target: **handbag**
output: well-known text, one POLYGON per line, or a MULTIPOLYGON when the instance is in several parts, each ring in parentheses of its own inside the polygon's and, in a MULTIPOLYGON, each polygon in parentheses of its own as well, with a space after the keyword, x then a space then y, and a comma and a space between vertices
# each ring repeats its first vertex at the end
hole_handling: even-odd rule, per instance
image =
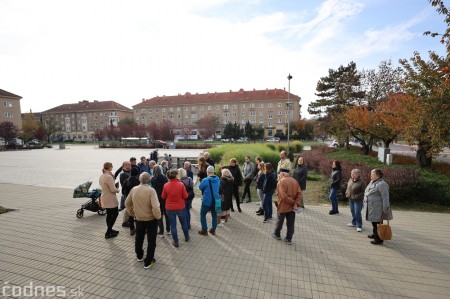
POLYGON ((389 224, 389 220, 387 220, 387 223, 381 223, 377 224, 377 231, 378 235, 381 240, 391 240, 392 238, 392 232, 391 228, 389 224))
POLYGON ((211 182, 209 179, 208 181, 210 188, 210 190, 213 201, 213 207, 217 213, 222 212, 222 202, 220 198, 215 198, 214 195, 211 182))

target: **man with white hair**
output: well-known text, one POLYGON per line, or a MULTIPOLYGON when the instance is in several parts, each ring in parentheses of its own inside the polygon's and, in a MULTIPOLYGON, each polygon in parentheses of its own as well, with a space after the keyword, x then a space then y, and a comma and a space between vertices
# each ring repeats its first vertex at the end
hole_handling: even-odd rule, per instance
POLYGON ((146 269, 152 266, 157 262, 154 256, 156 245, 156 240, 158 224, 158 221, 161 217, 161 213, 160 206, 156 192, 149 184, 150 180, 150 174, 144 171, 139 177, 140 185, 132 188, 126 200, 125 205, 127 210, 130 215, 135 214, 136 224, 135 251, 139 262, 144 261, 144 267, 146 269), (147 242, 148 240, 147 254, 144 260, 143 244, 145 237, 145 231, 147 234, 147 242))
POLYGON ((190 177, 193 181, 193 173, 191 169, 191 163, 189 161, 185 161, 183 167, 183 168, 186 172, 187 176, 190 177))
POLYGON ((207 163, 212 166, 215 167, 215 163, 213 159, 210 158, 210 153, 208 152, 204 152, 204 157, 207 163))
POLYGON ((289 169, 281 168, 279 174, 279 179, 277 185, 277 201, 276 203, 278 215, 275 230, 272 234, 272 237, 280 241, 281 237, 280 234, 285 220, 286 218, 287 230, 286 236, 284 240, 288 245, 292 245, 292 237, 294 233, 295 215, 295 210, 300 206, 302 199, 302 194, 299 185, 296 180, 289 176, 289 169))
POLYGON ((199 188, 202 192, 203 196, 202 199, 202 203, 200 213, 200 217, 202 229, 198 231, 198 234, 205 236, 209 235, 208 234, 206 218, 207 211, 211 211, 212 221, 212 227, 209 231, 210 234, 215 235, 218 221, 217 218, 217 213, 215 209, 215 199, 219 198, 220 179, 215 175, 215 171, 213 166, 207 166, 207 177, 200 182, 199 188))

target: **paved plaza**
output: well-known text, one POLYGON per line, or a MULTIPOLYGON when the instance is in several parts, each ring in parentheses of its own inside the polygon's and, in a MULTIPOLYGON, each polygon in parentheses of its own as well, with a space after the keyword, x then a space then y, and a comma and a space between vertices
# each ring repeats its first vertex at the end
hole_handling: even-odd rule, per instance
MULTIPOLYGON (((242 204, 243 213, 233 213, 230 222, 217 230, 217 235, 205 237, 196 233, 200 226, 199 219, 200 197, 194 200, 190 243, 180 242, 180 248, 173 248, 170 235, 157 240, 156 265, 149 269, 143 269, 143 264, 136 261, 133 238, 127 229, 120 227, 122 212, 114 227, 121 232, 117 238, 104 240, 105 217, 86 211, 82 219, 75 218, 76 210, 88 199, 84 198, 72 199, 73 188, 84 181, 93 180, 97 186, 103 162, 111 161, 116 169, 131 156, 150 155, 148 150, 97 149, 92 146, 68 146, 67 150, 50 149, 10 152, 0 152, 0 205, 18 210, 0 215, 0 296, 17 298, 42 297, 40 292, 28 296, 27 290, 39 291, 45 287, 45 292, 71 297, 102 298, 450 298, 450 215, 446 214, 394 211, 393 239, 382 246, 371 245, 367 235, 372 227, 365 221, 362 234, 346 226, 350 218, 350 211, 342 208, 339 215, 329 216, 327 206, 308 206, 307 201, 308 191, 305 195, 306 210, 297 216, 293 245, 271 238, 273 224, 262 224, 262 218, 255 215, 256 203, 242 204)), ((196 156, 201 151, 160 150, 160 156, 166 151, 174 156, 196 156)))

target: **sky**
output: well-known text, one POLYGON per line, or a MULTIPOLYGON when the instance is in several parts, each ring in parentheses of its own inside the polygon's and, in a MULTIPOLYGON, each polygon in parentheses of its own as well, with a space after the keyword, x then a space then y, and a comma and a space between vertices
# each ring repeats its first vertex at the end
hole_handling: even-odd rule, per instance
POLYGON ((445 49, 438 39, 423 35, 424 31, 445 32, 444 18, 425 0, 174 0, 168 1, 132 0, 0 0, 0 88, 21 96, 21 112, 41 112, 60 105, 84 100, 115 101, 130 108, 145 99, 157 96, 193 93, 221 92, 273 88, 289 89, 288 75, 291 73, 290 92, 301 97, 302 115, 307 118, 307 104, 316 100, 315 89, 320 78, 327 76, 329 69, 335 69, 352 61, 356 63, 358 70, 377 68, 381 61, 391 60, 396 67, 399 59, 409 59, 416 50, 425 58, 430 50, 444 55, 445 49))

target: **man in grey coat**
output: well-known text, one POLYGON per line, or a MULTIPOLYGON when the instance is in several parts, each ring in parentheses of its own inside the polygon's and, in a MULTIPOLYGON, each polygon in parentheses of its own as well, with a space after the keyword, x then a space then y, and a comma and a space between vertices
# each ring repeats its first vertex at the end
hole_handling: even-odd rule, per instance
POLYGON ((373 233, 367 237, 374 240, 370 244, 378 245, 383 244, 383 240, 379 238, 377 230, 377 224, 382 223, 382 220, 389 220, 393 219, 389 199, 389 187, 387 183, 383 180, 383 172, 379 169, 373 169, 371 172, 371 180, 369 184, 365 190, 364 196, 364 200, 366 207, 366 220, 372 222, 373 229, 373 233))

